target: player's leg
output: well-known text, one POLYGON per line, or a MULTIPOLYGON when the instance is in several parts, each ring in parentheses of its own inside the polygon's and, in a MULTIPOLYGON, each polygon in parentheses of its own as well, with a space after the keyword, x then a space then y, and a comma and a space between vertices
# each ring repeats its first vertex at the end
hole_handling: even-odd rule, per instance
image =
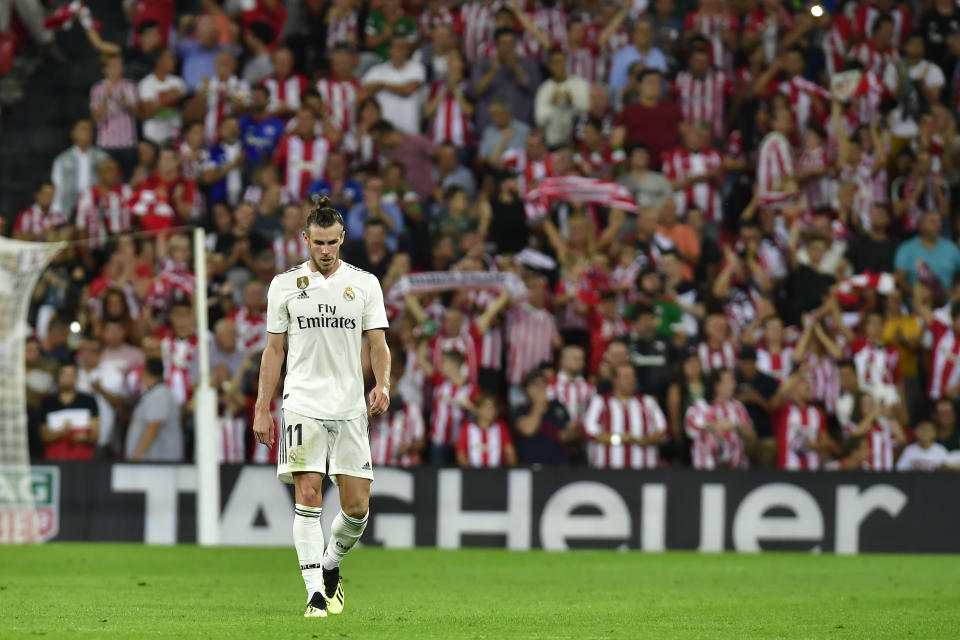
POLYGON ((323 573, 329 613, 336 614, 342 612, 344 599, 339 570, 342 559, 361 537, 368 519, 370 487, 373 478, 368 433, 368 418, 364 415, 353 420, 337 421, 331 431, 331 444, 329 474, 336 479, 339 490, 341 509, 334 519, 330 529, 330 537, 323 558, 323 573))
POLYGON ((315 472, 294 472, 295 500, 295 512, 293 528, 293 537, 303 578, 307 593, 308 606, 305 616, 312 617, 322 617, 327 615, 325 598, 322 593, 323 584, 322 560, 324 549, 324 537, 321 525, 322 501, 322 474, 315 472))
POLYGON ((339 572, 340 564, 343 558, 361 537, 368 521, 369 507, 370 479, 351 476, 341 474, 337 476, 340 497, 341 509, 334 519, 330 529, 330 539, 323 555, 323 580, 330 613, 337 614, 342 611, 344 603, 343 587, 339 572))

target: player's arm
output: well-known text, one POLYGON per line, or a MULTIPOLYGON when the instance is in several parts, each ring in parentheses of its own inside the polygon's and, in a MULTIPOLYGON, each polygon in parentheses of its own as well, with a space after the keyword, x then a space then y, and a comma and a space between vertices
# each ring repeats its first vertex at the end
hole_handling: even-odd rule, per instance
POLYGON ((275 426, 270 411, 270 403, 279 380, 280 373, 284 358, 284 342, 286 337, 286 333, 268 333, 266 347, 262 355, 253 428, 257 441, 272 448, 275 437, 275 426))
POLYGON ((381 415, 389 408, 391 358, 389 348, 387 344, 384 329, 371 329, 366 332, 370 346, 370 362, 376 382, 375 388, 370 392, 370 414, 372 418, 381 415))

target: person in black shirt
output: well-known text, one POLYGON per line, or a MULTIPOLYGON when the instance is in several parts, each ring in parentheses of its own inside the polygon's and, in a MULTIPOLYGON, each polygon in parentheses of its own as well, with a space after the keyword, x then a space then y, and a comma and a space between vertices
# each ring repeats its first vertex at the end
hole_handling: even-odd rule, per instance
POLYGON ((784 319, 789 324, 800 325, 802 314, 819 308, 824 303, 824 297, 835 282, 835 277, 819 272, 819 266, 829 246, 829 241, 824 237, 817 235, 812 235, 806 240, 805 244, 811 263, 799 265, 791 272, 787 282, 788 304, 788 315, 784 319))
POLYGON ((851 240, 846 252, 845 258, 850 264, 855 274, 868 270, 875 273, 892 272, 894 268, 894 257, 899 243, 888 234, 891 217, 887 204, 874 203, 870 211, 870 231, 857 234, 851 240))
POLYGON ((567 462, 567 452, 566 445, 578 439, 578 432, 566 408, 557 399, 547 400, 547 382, 538 369, 525 376, 523 387, 527 402, 516 409, 513 415, 514 441, 520 461, 524 463, 563 464, 567 462))
POLYGON ((670 340, 657 332, 659 320, 653 307, 639 304, 633 308, 631 332, 628 336, 628 345, 630 356, 630 362, 636 370, 639 392, 661 398, 669 378, 670 365, 674 355, 670 340))
POLYGON ((394 254, 386 247, 387 231, 385 224, 382 220, 372 218, 365 221, 362 241, 350 243, 346 249, 346 257, 353 265, 371 273, 381 281, 388 270, 394 254))
POLYGON ((479 227, 478 232, 482 241, 495 245, 495 250, 490 250, 491 254, 512 254, 517 253, 527 246, 529 237, 524 204, 518 193, 518 184, 516 175, 508 171, 495 176, 497 183, 495 196, 478 201, 479 227))
POLYGON ((751 346, 744 346, 739 349, 736 380, 737 384, 736 397, 745 407, 753 423, 757 437, 758 449, 752 456, 756 465, 768 467, 775 466, 777 451, 770 411, 770 401, 776 393, 779 385, 774 378, 759 371, 756 364, 756 349, 751 346))

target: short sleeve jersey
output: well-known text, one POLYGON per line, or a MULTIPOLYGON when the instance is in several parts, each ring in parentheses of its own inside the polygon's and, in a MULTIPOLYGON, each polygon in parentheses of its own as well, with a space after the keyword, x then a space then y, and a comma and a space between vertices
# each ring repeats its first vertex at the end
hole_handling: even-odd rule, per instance
POLYGON ((287 367, 283 393, 283 408, 311 418, 334 420, 350 420, 365 413, 364 386, 360 356, 363 331, 389 328, 380 284, 375 276, 342 261, 338 269, 327 278, 311 269, 308 261, 274 277, 268 291, 267 332, 288 335, 287 367))

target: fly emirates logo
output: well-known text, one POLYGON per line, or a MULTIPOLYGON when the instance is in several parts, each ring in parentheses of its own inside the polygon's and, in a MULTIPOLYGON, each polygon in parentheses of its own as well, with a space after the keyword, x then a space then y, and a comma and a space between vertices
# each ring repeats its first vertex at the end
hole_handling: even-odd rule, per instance
POLYGON ((297 316, 297 322, 300 329, 322 328, 348 329, 352 330, 356 328, 356 320, 352 318, 339 317, 335 315, 337 310, 336 305, 318 304, 318 308, 319 316, 297 316))

